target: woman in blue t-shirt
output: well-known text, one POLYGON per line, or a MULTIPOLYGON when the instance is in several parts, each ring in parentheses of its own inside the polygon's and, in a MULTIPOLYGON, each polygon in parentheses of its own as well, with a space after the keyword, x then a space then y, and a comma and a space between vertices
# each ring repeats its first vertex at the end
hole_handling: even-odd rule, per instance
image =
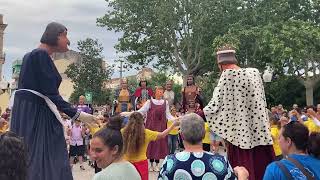
POLYGON ((283 154, 288 157, 280 161, 269 164, 267 168, 263 180, 270 180, 274 179, 279 180, 285 180, 290 178, 287 176, 291 176, 291 179, 298 180, 307 180, 307 174, 314 179, 320 179, 320 133, 312 133, 309 137, 309 132, 306 126, 296 121, 292 121, 286 125, 282 127, 279 142, 283 154), (296 161, 304 167, 300 169, 298 164, 293 162, 296 161))

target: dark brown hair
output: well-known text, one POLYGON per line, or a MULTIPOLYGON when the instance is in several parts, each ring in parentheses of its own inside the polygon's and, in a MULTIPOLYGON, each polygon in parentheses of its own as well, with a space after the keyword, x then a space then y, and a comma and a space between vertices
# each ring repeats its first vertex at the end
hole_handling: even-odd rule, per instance
POLYGON ((55 22, 52 22, 48 24, 40 40, 40 42, 46 44, 50 46, 57 46, 58 44, 58 38, 63 32, 67 31, 67 28, 63 25, 59 23, 55 22))
POLYGON ((295 145, 298 150, 306 151, 307 149, 309 136, 309 132, 308 128, 304 125, 300 123, 295 121, 291 121, 291 122, 283 126, 283 128, 282 135, 286 138, 290 138, 291 140, 295 145))
POLYGON ((307 152, 311 155, 319 159, 320 159, 320 133, 316 133, 314 132, 309 135, 309 131, 307 127, 299 122, 293 121, 282 127, 284 128, 283 129, 282 134, 285 138, 290 138, 291 140, 295 145, 298 150, 306 151, 307 152))
POLYGON ((12 180, 23 180, 27 179, 27 152, 25 143, 24 143, 22 138, 18 137, 15 133, 11 132, 7 132, 0 135, 0 179, 3 180, 9 179, 12 180))
POLYGON ((95 133, 93 137, 98 137, 103 141, 104 145, 109 146, 107 147, 112 148, 116 146, 116 144, 119 148, 118 149, 118 154, 119 156, 122 155, 123 149, 123 140, 122 135, 120 129, 121 131, 122 122, 123 120, 121 116, 116 116, 110 118, 108 123, 107 123, 106 127, 100 130, 96 133, 95 133))
POLYGON ((130 153, 128 154, 133 154, 139 151, 143 145, 145 140, 145 134, 144 119, 141 113, 137 112, 135 112, 130 115, 128 123, 125 128, 123 132, 124 144, 125 148, 125 152, 130 153))
POLYGON ((148 82, 145 80, 143 80, 139 82, 139 87, 143 86, 142 85, 142 82, 146 82, 146 88, 148 86, 148 82))
POLYGON ((309 138, 308 145, 307 149, 309 154, 312 155, 317 158, 320 159, 320 133, 318 133, 314 132, 310 134, 309 138))

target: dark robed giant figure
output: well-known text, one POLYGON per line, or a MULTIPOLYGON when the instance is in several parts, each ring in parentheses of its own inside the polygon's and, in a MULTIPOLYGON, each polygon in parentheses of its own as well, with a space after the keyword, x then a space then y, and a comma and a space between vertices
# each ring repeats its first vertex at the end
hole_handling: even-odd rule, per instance
POLYGON ((23 138, 27 146, 28 152, 28 171, 27 180, 71 180, 73 179, 69 163, 67 150, 61 118, 58 112, 63 112, 73 119, 79 118, 82 122, 89 123, 94 122, 93 116, 86 113, 79 112, 68 103, 61 98, 58 89, 62 79, 53 62, 50 55, 55 52, 66 52, 68 49, 69 41, 67 37, 67 28, 58 23, 50 23, 47 27, 41 39, 41 43, 39 47, 28 53, 24 56, 19 80, 18 89, 12 99, 13 103, 11 126, 11 130, 23 138))

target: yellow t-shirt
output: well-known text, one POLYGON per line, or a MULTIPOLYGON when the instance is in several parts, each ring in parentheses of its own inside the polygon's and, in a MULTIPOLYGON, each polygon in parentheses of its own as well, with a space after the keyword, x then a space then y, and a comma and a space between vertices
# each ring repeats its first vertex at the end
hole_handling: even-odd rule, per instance
POLYGON ((282 154, 281 147, 280 149, 279 139, 280 133, 278 128, 277 127, 277 126, 272 125, 271 128, 271 133, 273 140, 274 144, 273 142, 273 148, 276 156, 278 156, 282 154))
POLYGON ((310 133, 313 132, 320 132, 320 127, 319 127, 314 123, 312 119, 308 118, 308 120, 304 122, 304 124, 308 129, 310 133))
POLYGON ((205 136, 203 140, 202 139, 202 143, 211 144, 210 135, 210 129, 208 123, 205 123, 205 136))
MULTIPOLYGON (((175 128, 168 133, 171 135, 178 135, 179 127, 175 127, 175 128)), ((172 126, 171 125, 173 124, 173 121, 168 120, 167 122, 167 126, 168 128, 172 126)))
MULTIPOLYGON (((159 133, 160 132, 149 130, 150 129, 145 129, 145 141, 143 145, 140 149, 139 152, 134 153, 136 154, 131 154, 125 153, 124 155, 124 159, 128 161, 133 163, 136 162, 142 161, 147 159, 147 158, 146 154, 148 145, 151 141, 155 141, 156 140, 159 133)), ((121 129, 122 134, 123 132, 123 130, 125 129, 121 129)))
POLYGON ((9 127, 8 123, 7 123, 1 128, 0 129, 0 133, 4 133, 8 131, 9 127))
POLYGON ((98 127, 100 126, 89 126, 90 134, 93 135, 102 128, 102 126, 98 127))

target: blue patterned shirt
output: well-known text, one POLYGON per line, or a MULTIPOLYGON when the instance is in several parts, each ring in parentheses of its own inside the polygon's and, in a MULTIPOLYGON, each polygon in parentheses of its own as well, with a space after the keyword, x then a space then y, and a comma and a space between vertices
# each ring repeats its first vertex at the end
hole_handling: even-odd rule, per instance
POLYGON ((237 179, 233 172, 232 168, 225 157, 223 156, 206 152, 195 152, 195 153, 183 151, 178 153, 174 155, 168 155, 164 161, 159 175, 158 180, 167 180, 165 179, 171 180, 175 179, 184 180, 194 180, 198 179, 205 180, 218 180, 233 179, 237 179))

